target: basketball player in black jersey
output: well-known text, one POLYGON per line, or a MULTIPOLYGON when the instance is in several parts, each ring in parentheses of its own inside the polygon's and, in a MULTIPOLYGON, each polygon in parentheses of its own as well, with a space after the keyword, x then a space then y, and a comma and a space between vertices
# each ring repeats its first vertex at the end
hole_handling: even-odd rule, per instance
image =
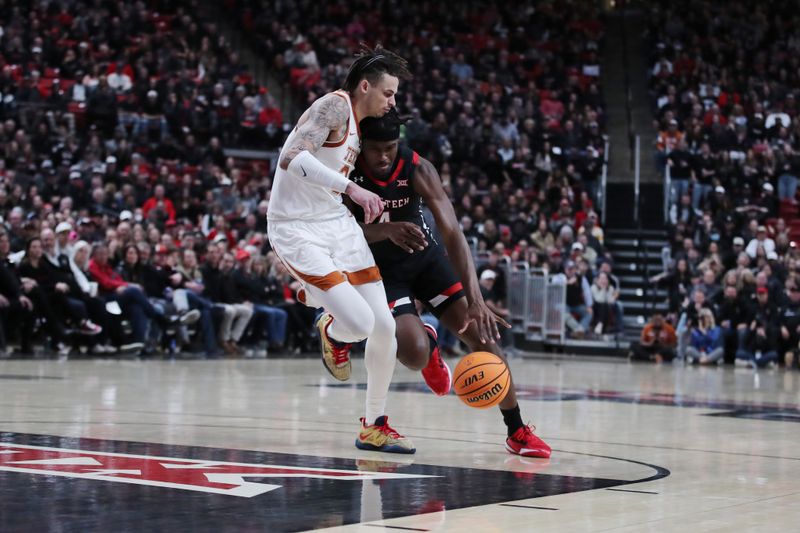
MULTIPOLYGON (((350 206, 360 221, 383 280, 389 304, 396 321, 397 358, 410 369, 421 370, 427 384, 436 394, 445 395, 450 391, 450 370, 440 357, 435 329, 423 323, 416 312, 414 299, 420 300, 473 351, 488 351, 504 357, 497 341, 500 337, 498 325, 508 328, 508 324, 489 309, 483 299, 470 251, 437 171, 431 163, 413 151, 399 145, 400 118, 394 109, 380 118, 361 119, 362 150, 350 178, 362 187, 380 196, 384 204, 382 216, 370 224, 363 224, 363 212, 354 204, 350 206), (423 214, 423 206, 427 206, 433 214, 442 242, 437 241, 423 214)), ((509 452, 530 457, 548 458, 552 450, 523 423, 513 384, 500 406, 508 432, 506 447, 509 452)))

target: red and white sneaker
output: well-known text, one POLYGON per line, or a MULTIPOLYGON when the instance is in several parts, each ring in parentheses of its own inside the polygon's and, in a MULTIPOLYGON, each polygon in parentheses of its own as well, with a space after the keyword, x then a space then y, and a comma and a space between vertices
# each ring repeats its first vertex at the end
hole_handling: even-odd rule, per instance
MULTIPOLYGON (((442 396, 446 395, 450 392, 452 384, 452 379, 451 370, 441 357, 439 348, 437 344, 430 355, 429 364, 421 371, 424 379, 429 388, 437 395, 442 396)), ((438 340, 437 331, 429 324, 424 324, 425 329, 436 343, 438 340)))
POLYGON ((513 454, 528 457, 549 458, 551 455, 551 448, 542 440, 533 433, 533 429, 527 424, 517 430, 514 434, 507 438, 506 443, 506 450, 513 454))
POLYGON ((326 312, 321 315, 317 322, 317 327, 319 331, 322 351, 322 359, 325 367, 336 380, 343 381, 347 381, 351 375, 352 367, 349 352, 352 344, 339 342, 328 335, 328 328, 334 319, 332 315, 326 312))
POLYGON ((81 322, 80 327, 80 333, 86 335, 91 335, 89 336, 97 335, 102 332, 102 327, 88 319, 86 319, 81 322))

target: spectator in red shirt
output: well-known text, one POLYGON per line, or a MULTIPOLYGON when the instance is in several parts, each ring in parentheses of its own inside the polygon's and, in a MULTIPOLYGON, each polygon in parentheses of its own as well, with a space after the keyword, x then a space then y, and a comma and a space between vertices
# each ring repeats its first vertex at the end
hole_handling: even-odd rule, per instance
POLYGON ((167 217, 167 221, 175 221, 176 215, 175 207, 170 199, 165 197, 165 189, 163 185, 159 184, 154 189, 154 195, 145 202, 142 207, 143 215, 146 219, 150 211, 160 207, 167 217))
POLYGON ((140 285, 124 281, 119 273, 114 270, 108 261, 109 257, 109 250, 105 244, 97 244, 94 249, 89 265, 89 273, 99 286, 99 295, 108 301, 117 301, 124 314, 131 320, 133 342, 144 343, 150 319, 157 321, 163 329, 178 321, 178 317, 174 316, 168 317, 151 305, 140 285))

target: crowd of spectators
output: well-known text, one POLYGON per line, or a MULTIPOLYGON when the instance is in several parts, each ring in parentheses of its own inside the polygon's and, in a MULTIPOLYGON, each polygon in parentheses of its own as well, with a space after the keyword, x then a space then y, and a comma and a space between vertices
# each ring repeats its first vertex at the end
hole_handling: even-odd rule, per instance
MULTIPOLYGON (((278 148, 286 132, 283 115, 266 87, 259 86, 203 5, 197 1, 100 3, 78 0, 71 2, 8 3, 0 16, 0 147, 0 211, 8 244, 0 306, 7 335, 32 328, 48 337, 54 349, 68 349, 72 331, 96 352, 142 345, 147 353, 167 343, 200 345, 208 355, 239 352, 265 331, 275 348, 306 349, 310 341, 308 312, 293 299, 296 287, 270 252, 265 223, 270 187, 269 164, 226 158, 225 147, 278 148), (56 234, 57 247, 43 253, 41 269, 57 268, 38 284, 20 269, 29 261, 31 242, 50 240, 49 232, 56 234), (187 337, 187 326, 200 333, 187 337)), ((405 142, 437 165, 465 232, 477 251, 566 274, 570 284, 591 289, 569 292, 577 320, 571 327, 578 336, 619 327, 614 277, 610 290, 598 274, 609 263, 596 210, 597 186, 605 153, 604 110, 599 83, 599 59, 604 27, 591 1, 567 6, 534 2, 488 8, 480 2, 467 2, 454 10, 435 2, 281 3, 231 0, 222 7, 237 16, 255 49, 294 91, 299 108, 339 85, 360 41, 381 42, 409 59, 415 78, 402 87, 399 108, 409 117, 403 132, 405 142)), ((493 290, 502 305, 503 284, 493 290)))
POLYGON ((97 353, 188 348, 189 344, 210 356, 239 354, 245 349, 307 350, 312 339, 309 312, 294 300, 295 285, 268 249, 265 218, 270 184, 269 166, 262 161, 246 162, 226 157, 223 147, 271 147, 282 142, 283 118, 266 88, 257 85, 217 26, 198 2, 6 2, 0 16, 0 199, 0 283, 1 349, 14 340, 26 354, 43 338, 46 348, 65 353, 78 346, 97 353))
POLYGON ((800 118, 796 101, 800 95, 798 12, 785 2, 736 0, 729 2, 699 1, 657 2, 647 3, 652 58, 651 83, 657 128, 656 163, 670 175, 673 184, 669 222, 672 262, 668 271, 652 279, 668 290, 668 318, 675 330, 672 346, 651 348, 654 326, 664 332, 662 316, 655 317, 642 334, 641 358, 657 353, 663 360, 675 357, 708 365, 728 361, 761 367, 779 362, 792 366, 800 338, 800 265, 793 236, 798 172, 800 168, 800 118))
MULTIPOLYGON (((379 42, 408 59, 414 78, 400 87, 398 109, 408 120, 402 132, 404 142, 436 165, 465 232, 479 252, 492 251, 503 257, 560 273, 572 261, 590 285, 607 256, 597 215, 597 192, 606 149, 605 112, 601 95, 599 63, 604 27, 594 2, 550 3, 527 1, 508 4, 467 1, 455 7, 439 2, 413 0, 399 4, 382 0, 280 3, 263 0, 230 0, 227 5, 259 54, 270 59, 274 71, 290 86, 301 109, 326 92, 337 89, 361 41, 379 42)), ((569 329, 579 335, 620 328, 619 314, 605 312, 605 305, 615 305, 617 291, 607 296, 591 289, 573 294, 573 306, 583 317, 569 329)))

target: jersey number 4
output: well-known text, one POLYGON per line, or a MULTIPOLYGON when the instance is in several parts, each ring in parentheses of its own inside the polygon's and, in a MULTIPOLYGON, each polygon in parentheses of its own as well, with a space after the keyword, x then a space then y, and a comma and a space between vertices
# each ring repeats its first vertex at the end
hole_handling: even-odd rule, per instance
POLYGON ((390 212, 388 211, 383 211, 378 221, 378 223, 387 223, 391 221, 390 218, 390 212))

